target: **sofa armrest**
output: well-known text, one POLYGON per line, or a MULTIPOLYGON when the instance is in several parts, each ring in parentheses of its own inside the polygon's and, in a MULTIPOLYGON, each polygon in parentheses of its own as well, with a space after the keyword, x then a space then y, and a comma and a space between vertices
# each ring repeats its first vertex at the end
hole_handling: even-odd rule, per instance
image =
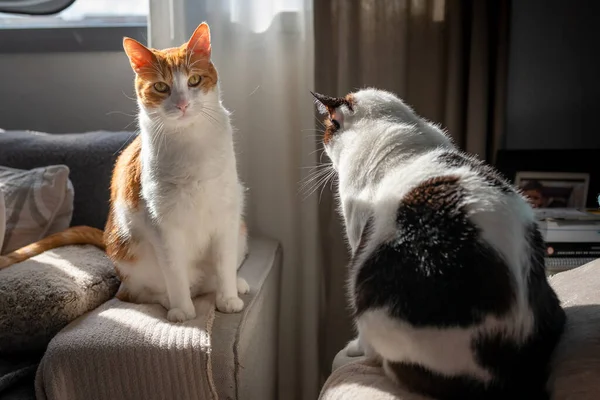
POLYGON ((224 314, 214 311, 214 296, 207 295, 193 299, 197 312, 197 318, 178 324, 166 320, 166 310, 158 304, 132 304, 113 299, 71 323, 52 339, 37 371, 36 392, 38 400, 51 399, 93 400, 116 399, 169 399, 212 398, 252 400, 259 399, 276 400, 279 297, 279 280, 282 258, 280 244, 271 240, 252 238, 249 243, 249 256, 239 270, 239 274, 247 280, 250 286, 250 293, 241 296, 246 306, 240 314, 224 314))

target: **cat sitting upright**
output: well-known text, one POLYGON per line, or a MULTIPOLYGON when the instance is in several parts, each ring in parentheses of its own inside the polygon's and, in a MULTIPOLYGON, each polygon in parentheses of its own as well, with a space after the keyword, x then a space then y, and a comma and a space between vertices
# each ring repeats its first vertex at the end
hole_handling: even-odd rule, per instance
POLYGON ((135 73, 135 86, 139 110, 140 133, 118 158, 113 174, 111 186, 111 204, 105 231, 83 226, 57 233, 0 258, 0 268, 4 268, 53 248, 74 244, 92 244, 106 250, 122 281, 116 298, 137 303, 160 303, 168 310, 167 319, 178 323, 196 316, 192 298, 204 292, 216 292, 216 307, 223 312, 240 312, 244 304, 237 294, 250 291, 246 281, 237 277, 237 268, 247 253, 247 233, 242 218, 244 190, 238 178, 229 113, 221 104, 217 72, 211 60, 210 28, 204 22, 195 31, 188 42, 179 47, 162 50, 150 49, 130 38, 124 38, 123 46, 135 73))
POLYGON ((322 111, 327 114, 323 143, 337 173, 340 206, 352 255, 349 267, 348 290, 359 338, 348 345, 349 353, 360 354, 363 350, 369 356, 380 359, 387 375, 409 390, 439 399, 547 399, 546 385, 551 355, 563 331, 565 314, 545 275, 543 242, 532 211, 525 198, 488 165, 459 151, 441 129, 420 117, 394 94, 375 89, 364 89, 340 98, 314 94, 322 111))
POLYGON ((244 279, 237 279, 237 268, 245 256, 247 238, 242 219, 244 190, 238 178, 229 113, 221 103, 217 72, 211 60, 210 32, 207 23, 202 23, 195 31, 188 42, 179 47, 162 50, 149 49, 132 39, 125 38, 123 45, 136 75, 135 84, 139 107, 140 135, 119 158, 115 169, 111 191, 111 210, 105 231, 107 253, 115 263, 123 281, 116 297, 139 302, 158 302, 168 308, 167 318, 172 321, 182 321, 195 317, 195 311, 190 298, 202 292, 216 291, 216 308, 224 312, 240 312, 244 305, 237 292, 246 293, 249 289, 244 279))

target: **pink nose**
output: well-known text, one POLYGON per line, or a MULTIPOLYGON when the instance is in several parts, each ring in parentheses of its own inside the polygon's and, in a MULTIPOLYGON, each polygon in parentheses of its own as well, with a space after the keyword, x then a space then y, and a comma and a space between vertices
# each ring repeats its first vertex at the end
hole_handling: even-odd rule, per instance
POLYGON ((183 112, 185 112, 188 106, 189 106, 189 102, 180 102, 175 106, 183 112))

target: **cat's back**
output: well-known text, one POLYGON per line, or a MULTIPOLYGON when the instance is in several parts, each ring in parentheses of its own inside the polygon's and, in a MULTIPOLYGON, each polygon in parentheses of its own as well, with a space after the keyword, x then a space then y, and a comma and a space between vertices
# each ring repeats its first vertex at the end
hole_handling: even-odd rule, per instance
MULTIPOLYGON (((398 284, 408 292, 414 291, 416 300, 426 293, 436 293, 435 298, 424 298, 422 303, 431 309, 423 314, 436 320, 423 322, 446 325, 471 325, 487 313, 502 315, 512 308, 515 299, 521 308, 524 303, 522 296, 527 284, 526 280, 529 272, 530 234, 537 229, 532 209, 522 195, 513 188, 495 169, 482 161, 452 148, 437 148, 411 160, 390 173, 389 181, 382 181, 380 193, 373 204, 373 215, 359 242, 370 242, 372 253, 361 270, 364 278, 377 271, 382 264, 402 263, 402 268, 393 270, 398 284), (456 303, 456 316, 448 312, 448 303, 456 303)), ((413 322, 419 323, 420 317, 413 322)))
POLYGON ((410 376, 410 384, 416 391, 427 392, 437 398, 494 398, 491 390, 506 394, 525 382, 530 390, 542 396, 548 360, 562 327, 560 307, 543 274, 543 251, 534 240, 539 234, 530 208, 523 197, 491 167, 454 149, 435 149, 399 166, 382 186, 388 192, 373 204, 374 212, 364 228, 351 264, 350 291, 359 330, 387 363, 390 374, 402 379, 410 376), (535 304, 545 304, 540 311, 535 304), (527 373, 532 379, 523 380, 527 373))
POLYGON ((464 153, 454 148, 439 147, 408 159, 388 171, 380 186, 380 197, 386 197, 392 194, 401 201, 406 197, 410 197, 412 191, 418 191, 435 184, 442 177, 453 177, 463 194, 479 197, 490 204, 506 196, 516 199, 520 205, 528 207, 525 200, 504 178, 495 168, 473 156, 464 153))
MULTIPOLYGON (((506 256, 509 263, 519 263, 514 254, 527 239, 525 236, 535 222, 535 215, 527 201, 495 168, 473 156, 464 153, 454 148, 444 148, 440 147, 414 157, 392 169, 380 185, 373 206, 378 212, 380 220, 391 220, 390 216, 394 216, 399 224, 404 217, 404 210, 418 210, 418 218, 421 230, 443 231, 450 235, 454 233, 448 230, 458 219, 464 219, 465 224, 464 229, 473 229, 479 232, 478 238, 489 243, 506 256), (505 231, 511 231, 513 235, 505 235, 505 231)), ((395 224, 387 227, 393 231, 397 228, 395 224)))
POLYGON ((356 271, 356 313, 376 307, 389 307, 392 314, 414 326, 459 326, 466 327, 483 323, 485 315, 505 315, 513 306, 526 274, 522 260, 528 244, 524 234, 529 217, 523 199, 493 168, 454 149, 439 148, 423 154, 398 166, 382 182, 380 191, 373 204, 373 214, 362 231, 359 248, 355 255, 356 271), (403 301, 394 301, 401 292, 403 301), (382 289, 389 288, 389 293, 384 293, 382 289))

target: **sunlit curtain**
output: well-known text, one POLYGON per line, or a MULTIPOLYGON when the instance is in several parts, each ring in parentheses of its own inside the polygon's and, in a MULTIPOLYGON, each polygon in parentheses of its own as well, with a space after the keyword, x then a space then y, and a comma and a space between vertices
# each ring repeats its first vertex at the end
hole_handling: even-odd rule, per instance
MULTIPOLYGON (((501 141, 503 126, 509 13, 507 0, 319 0, 314 2, 315 49, 315 84, 317 92, 338 96, 361 87, 372 86, 393 91, 405 99, 420 115, 443 125, 461 148, 492 161, 501 141)), ((345 295, 347 252, 333 194, 326 188, 320 202, 319 215, 324 271, 324 310, 321 321, 320 350, 321 371, 326 375, 334 356, 352 336, 352 328, 345 295)))
POLYGON ((278 239, 283 244, 284 260, 282 285, 279 345, 279 399, 315 399, 318 394, 318 350, 317 346, 320 268, 318 241, 318 211, 315 195, 306 199, 298 193, 298 184, 308 170, 302 167, 315 165, 314 106, 309 90, 313 88, 313 62, 312 1, 298 0, 152 0, 150 12, 150 42, 153 47, 169 47, 183 43, 201 21, 207 21, 211 28, 213 55, 219 74, 225 106, 233 112, 233 123, 237 129, 236 137, 239 171, 248 188, 247 217, 252 235, 262 235, 278 239))

